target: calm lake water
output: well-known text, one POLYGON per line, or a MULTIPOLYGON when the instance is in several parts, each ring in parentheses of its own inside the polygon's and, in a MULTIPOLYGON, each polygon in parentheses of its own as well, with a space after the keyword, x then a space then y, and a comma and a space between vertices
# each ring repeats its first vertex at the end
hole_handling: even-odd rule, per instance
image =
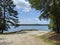
POLYGON ((16 28, 11 27, 13 28, 9 29, 9 32, 16 31, 18 31, 26 29, 31 29, 42 30, 47 30, 48 32, 49 28, 48 30, 48 26, 20 26, 16 28))

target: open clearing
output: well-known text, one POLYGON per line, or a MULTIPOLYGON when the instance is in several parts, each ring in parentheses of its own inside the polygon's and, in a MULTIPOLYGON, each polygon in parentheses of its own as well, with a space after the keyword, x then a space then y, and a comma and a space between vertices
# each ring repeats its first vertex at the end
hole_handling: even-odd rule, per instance
POLYGON ((17 32, 16 34, 10 34, 4 35, 0 35, 0 45, 48 45, 42 41, 41 40, 34 37, 33 35, 42 35, 48 32, 49 31, 26 31, 26 33, 21 33, 17 32))

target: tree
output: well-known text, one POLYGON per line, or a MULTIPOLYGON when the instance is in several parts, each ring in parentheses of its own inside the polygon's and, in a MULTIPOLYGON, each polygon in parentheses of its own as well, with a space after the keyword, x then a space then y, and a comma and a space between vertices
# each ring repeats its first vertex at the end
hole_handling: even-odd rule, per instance
POLYGON ((60 31, 60 20, 59 22, 60 16, 60 0, 29 0, 30 4, 31 2, 32 8, 36 8, 34 9, 39 10, 42 12, 41 16, 39 16, 39 19, 43 19, 42 18, 46 19, 50 18, 50 23, 49 28, 52 29, 54 30, 52 31, 56 31, 54 32, 59 33, 60 31))
POLYGON ((18 15, 17 11, 15 11, 14 7, 16 6, 14 5, 12 0, 0 0, 0 30, 2 34, 4 32, 2 31, 6 31, 11 27, 9 26, 13 26, 17 27, 18 26, 17 22, 18 24, 18 16, 16 15, 18 15))

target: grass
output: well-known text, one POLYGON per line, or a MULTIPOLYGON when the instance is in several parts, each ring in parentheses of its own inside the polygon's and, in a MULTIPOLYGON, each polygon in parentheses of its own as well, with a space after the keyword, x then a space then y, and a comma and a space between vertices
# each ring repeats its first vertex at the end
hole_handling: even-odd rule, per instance
POLYGON ((19 34, 28 33, 24 31, 14 31, 16 32, 11 32, 3 33, 2 35, 14 34, 19 34))
MULTIPOLYGON (((44 41, 46 43, 50 45, 60 45, 60 42, 58 42, 58 40, 56 41, 57 37, 54 37, 55 36, 57 35, 55 33, 50 32, 44 35, 41 35, 41 36, 37 36, 38 38, 42 39, 42 41, 44 41), (51 38, 53 38, 52 40, 51 38), (53 37, 54 37, 54 38, 53 37)), ((60 41, 60 37, 59 37, 59 41, 60 41)), ((59 35, 60 35, 60 34, 59 35)))
MULTIPOLYGON (((10 32, 6 33, 3 33, 2 35, 13 34, 17 33, 15 32, 10 32)), ((1 34, 1 33, 0 32, 0 34, 1 34)))
POLYGON ((38 36, 38 38, 43 39, 41 40, 51 45, 54 45, 55 44, 52 40, 48 39, 43 35, 42 36, 38 36))
MULTIPOLYGON (((25 31, 39 31, 35 29, 23 29, 23 30, 12 32, 3 33, 3 35, 12 34, 19 34, 28 33, 25 31)), ((0 32, 0 34, 1 34, 1 33, 0 32)))

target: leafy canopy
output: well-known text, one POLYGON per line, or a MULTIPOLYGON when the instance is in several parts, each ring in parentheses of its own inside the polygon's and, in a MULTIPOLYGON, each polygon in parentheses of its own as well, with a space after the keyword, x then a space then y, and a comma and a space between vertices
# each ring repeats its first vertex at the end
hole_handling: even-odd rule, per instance
POLYGON ((29 0, 29 1, 31 4, 32 8, 36 8, 34 9, 39 10, 43 13, 39 16, 39 19, 43 19, 42 18, 46 19, 50 18, 51 22, 50 20, 50 23, 49 27, 51 28, 54 28, 58 30, 60 29, 58 29, 60 26, 60 20, 59 22, 60 16, 60 0, 29 0))

